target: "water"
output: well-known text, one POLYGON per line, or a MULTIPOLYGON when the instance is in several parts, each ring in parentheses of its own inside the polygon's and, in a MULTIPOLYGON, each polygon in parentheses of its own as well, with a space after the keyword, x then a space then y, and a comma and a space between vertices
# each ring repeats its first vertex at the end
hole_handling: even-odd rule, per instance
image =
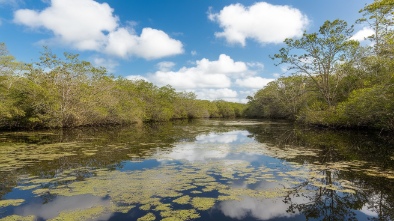
POLYGON ((279 220, 394 220, 394 142, 390 137, 374 132, 363 132, 316 130, 298 127, 286 122, 200 120, 190 122, 184 121, 127 127, 95 128, 86 128, 32 132, 0 132, 0 220, 279 220))

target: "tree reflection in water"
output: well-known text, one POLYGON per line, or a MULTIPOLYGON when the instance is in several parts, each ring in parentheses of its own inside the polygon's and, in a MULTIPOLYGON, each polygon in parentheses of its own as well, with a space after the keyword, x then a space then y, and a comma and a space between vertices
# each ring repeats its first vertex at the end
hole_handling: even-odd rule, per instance
MULTIPOLYGON (((357 169, 351 170, 341 170, 328 168, 322 169, 317 173, 323 176, 318 179, 321 184, 320 187, 312 184, 317 181, 306 180, 300 184, 295 186, 289 191, 283 201, 289 205, 287 212, 292 213, 303 213, 307 219, 328 220, 358 220, 356 211, 360 211, 371 216, 370 220, 394 220, 394 180, 383 177, 379 177, 372 174, 366 174, 357 169), (332 187, 336 186, 340 180, 346 180, 351 182, 357 189, 354 194, 341 192, 332 187), (300 203, 300 197, 305 199, 300 203)), ((394 141, 392 137, 388 136, 385 137, 370 131, 336 131, 320 129, 316 130, 308 128, 288 128, 274 124, 269 127, 257 127, 248 129, 256 140, 281 147, 290 147, 295 149, 304 147, 315 148, 319 154, 317 159, 308 158, 308 156, 300 156, 290 160, 299 163, 307 163, 319 166, 314 168, 320 168, 320 165, 334 165, 340 161, 359 161, 368 162, 362 169, 375 168, 385 171, 393 171, 394 167, 392 156, 394 155, 394 141)))

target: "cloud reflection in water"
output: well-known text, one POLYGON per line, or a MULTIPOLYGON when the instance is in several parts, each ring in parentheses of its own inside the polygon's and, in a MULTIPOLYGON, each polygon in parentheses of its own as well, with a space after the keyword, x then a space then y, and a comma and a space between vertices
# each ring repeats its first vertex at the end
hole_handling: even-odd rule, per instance
MULTIPOLYGON (((111 203, 109 199, 103 199, 100 197, 89 195, 80 195, 74 196, 69 197, 59 196, 55 199, 49 203, 44 204, 40 203, 35 203, 26 205, 16 209, 15 213, 22 216, 34 215, 41 218, 45 220, 51 219, 59 215, 60 212, 65 211, 85 210, 97 206, 107 206, 111 203)), ((108 215, 99 217, 103 220, 108 220, 111 214, 106 214, 108 215)))

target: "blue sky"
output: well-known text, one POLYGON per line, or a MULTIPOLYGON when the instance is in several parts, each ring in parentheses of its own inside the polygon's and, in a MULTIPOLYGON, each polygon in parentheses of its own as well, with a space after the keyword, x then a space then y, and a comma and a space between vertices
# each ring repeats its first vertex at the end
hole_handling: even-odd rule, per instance
MULTIPOLYGON (((283 40, 287 37, 299 37, 303 31, 314 32, 327 20, 342 19, 352 24, 361 16, 358 11, 373 0, 271 0, 267 1, 199 0, 135 0, 129 1, 109 0, 0 0, 0 42, 5 42, 11 54, 21 61, 28 62, 36 62, 43 45, 47 45, 56 53, 70 52, 80 54, 81 58, 99 66, 104 66, 116 76, 122 76, 130 79, 143 78, 159 86, 170 84, 179 91, 194 91, 200 99, 222 99, 230 101, 245 102, 245 98, 279 76, 286 74, 283 66, 277 67, 269 57, 283 47, 283 40)), ((371 31, 360 25, 355 25, 355 38, 360 40, 369 35, 371 31)))

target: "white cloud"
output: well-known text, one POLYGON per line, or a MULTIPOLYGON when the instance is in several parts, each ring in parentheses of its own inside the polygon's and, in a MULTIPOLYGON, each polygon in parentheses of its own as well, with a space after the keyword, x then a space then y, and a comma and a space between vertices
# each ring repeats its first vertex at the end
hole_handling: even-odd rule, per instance
POLYGON ((130 75, 126 77, 126 79, 134 81, 140 80, 144 80, 145 81, 150 82, 146 77, 139 75, 130 75))
POLYGON ((366 38, 373 35, 374 33, 374 32, 371 28, 367 27, 365 27, 361 30, 360 30, 350 38, 351 40, 362 41, 366 40, 366 38))
MULTIPOLYGON (((69 196, 71 197, 58 196, 51 201, 51 203, 45 203, 43 204, 38 202, 34 203, 25 204, 15 209, 15 213, 19 215, 25 216, 29 216, 33 215, 42 219, 47 220, 52 219, 58 216, 60 211, 65 211, 82 210, 98 206, 110 206, 110 200, 95 196, 86 194, 85 195, 69 196)), ((104 215, 101 219, 106 219, 110 218, 110 214, 108 215, 104 215)))
POLYGON ((164 61, 162 62, 160 62, 156 65, 159 70, 164 72, 166 71, 170 71, 176 64, 174 62, 164 61))
POLYGON ((170 70, 173 66, 171 62, 169 63, 166 62, 158 64, 159 70, 154 73, 149 75, 148 79, 155 84, 159 86, 170 85, 179 90, 184 90, 194 92, 199 99, 210 100, 222 100, 247 103, 246 96, 237 92, 241 87, 251 91, 250 88, 259 89, 265 86, 271 80, 256 76, 256 74, 264 68, 264 64, 257 62, 250 62, 234 61, 229 55, 221 54, 217 60, 210 60, 206 58, 193 62, 191 67, 183 67, 178 70, 170 70))
POLYGON ((237 97, 238 95, 237 91, 227 88, 224 88, 220 89, 203 89, 195 91, 196 94, 198 98, 206 100, 221 100, 219 99, 230 101, 239 101, 237 97))
POLYGON ((235 130, 236 131, 232 131, 218 134, 219 133, 212 133, 200 135, 196 137, 196 143, 201 143, 205 144, 210 143, 221 143, 226 144, 233 143, 240 140, 241 138, 246 136, 250 134, 249 133, 245 131, 241 131, 235 130))
POLYGON ((197 55, 197 51, 193 50, 191 52, 192 57, 193 56, 197 55))
POLYGON ((94 65, 97 66, 101 67, 105 67, 107 70, 107 71, 112 73, 115 72, 116 67, 120 64, 119 63, 111 59, 108 59, 100 57, 94 57, 92 60, 94 65))
POLYGON ((177 40, 171 38, 163 31, 150 28, 144 28, 139 39, 139 48, 136 48, 138 54, 147 59, 152 59, 169 56, 183 53, 183 46, 181 42, 177 40))
POLYGON ((237 79, 235 83, 240 86, 243 87, 249 88, 260 89, 267 85, 270 82, 276 80, 274 79, 270 79, 259 77, 250 77, 242 79, 237 79))
POLYGON ((52 31, 55 36, 53 42, 60 42, 71 46, 79 50, 84 50, 103 51, 109 54, 125 58, 132 56, 141 57, 147 59, 154 59, 183 53, 183 46, 181 42, 171 38, 164 32, 160 30, 149 28, 143 28, 140 37, 134 31, 135 22, 128 29, 124 27, 119 27, 119 18, 113 14, 113 9, 106 3, 101 3, 91 0, 52 0, 50 6, 41 11, 37 11, 26 9, 17 10, 14 14, 14 22, 34 29, 41 28, 52 31))
POLYGON ((222 53, 217 61, 211 61, 205 58, 195 62, 197 66, 188 68, 187 67, 183 67, 177 71, 159 71, 155 73, 150 77, 152 81, 161 86, 169 84, 178 89, 190 89, 213 88, 226 88, 231 86, 231 81, 230 76, 242 75, 242 74, 247 72, 248 70, 246 63, 242 62, 236 62, 228 56, 222 53))
POLYGON ((284 5, 274 5, 264 2, 259 2, 249 7, 246 7, 241 4, 232 4, 223 8, 219 13, 208 12, 208 17, 209 19, 218 23, 223 30, 222 32, 215 32, 216 37, 222 37, 226 39, 228 43, 246 45, 246 39, 249 38, 255 40, 261 44, 272 43, 281 43, 285 38, 289 38, 301 36, 309 23, 307 16, 297 9, 284 5))
POLYGON ((379 214, 375 211, 372 210, 373 206, 367 203, 368 204, 363 205, 362 209, 359 211, 361 212, 367 215, 367 216, 378 217, 379 217, 379 214))
POLYGON ((247 64, 249 67, 257 69, 261 71, 264 70, 264 64, 259 62, 247 62, 247 64))
POLYGON ((155 59, 168 56, 175 55, 183 53, 183 46, 181 42, 177 40, 171 38, 164 32, 160 30, 149 28, 144 28, 140 36, 135 35, 125 28, 120 28, 115 31, 110 33, 108 37, 108 44, 104 50, 110 54, 119 56, 124 58, 132 55, 145 58, 146 59, 155 59))
POLYGON ((234 62, 234 61, 230 56, 223 54, 222 53, 217 61, 210 61, 206 59, 205 58, 201 60, 196 62, 198 67, 202 68, 201 69, 211 73, 220 73, 227 74, 242 73, 246 71, 247 71, 247 65, 243 62, 234 62))
POLYGON ((219 204, 219 208, 225 216, 237 219, 243 219, 248 216, 251 216, 260 220, 269 220, 273 218, 285 217, 289 218, 298 215, 295 213, 287 213, 288 205, 281 200, 269 199, 259 199, 248 197, 243 197, 243 199, 239 201, 224 201, 219 204))
POLYGON ((51 6, 39 12, 33 10, 25 9, 17 10, 14 15, 14 22, 34 28, 40 28, 40 27, 51 30, 54 34, 64 42, 73 45, 76 49, 83 50, 99 50, 101 45, 106 41, 106 37, 103 31, 112 32, 118 27, 118 18, 112 15, 113 9, 106 3, 99 3, 92 0, 51 0, 51 6))
POLYGON ((221 73, 217 74, 208 74, 199 70, 195 68, 184 68, 176 72, 169 72, 157 71, 154 75, 150 77, 155 83, 161 86, 169 84, 178 89, 186 89, 207 88, 218 88, 229 87, 231 86, 231 82, 230 78, 225 75, 221 73))
POLYGON ((157 158, 161 159, 172 160, 181 160, 191 162, 203 162, 207 161, 218 160, 226 158, 230 150, 229 146, 225 144, 219 145, 214 146, 216 147, 192 143, 181 143, 172 148, 171 152, 164 154, 160 154, 157 158))

